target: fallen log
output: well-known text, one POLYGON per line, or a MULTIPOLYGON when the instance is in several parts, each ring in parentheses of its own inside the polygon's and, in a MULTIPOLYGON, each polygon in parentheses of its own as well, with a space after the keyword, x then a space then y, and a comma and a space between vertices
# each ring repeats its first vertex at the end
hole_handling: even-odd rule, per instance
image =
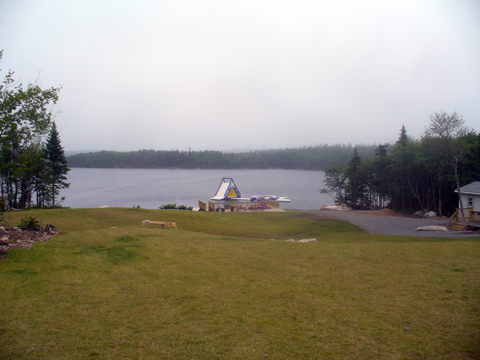
POLYGON ((172 227, 176 229, 177 227, 177 226, 175 222, 168 222, 154 221, 144 220, 143 222, 142 220, 142 225, 146 225, 150 224, 159 225, 163 228, 167 228, 172 227))

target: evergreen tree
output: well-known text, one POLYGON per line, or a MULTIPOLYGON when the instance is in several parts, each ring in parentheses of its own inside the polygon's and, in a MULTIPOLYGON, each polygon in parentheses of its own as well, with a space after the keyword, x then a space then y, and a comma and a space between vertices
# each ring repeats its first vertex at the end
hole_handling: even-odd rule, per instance
POLYGON ((376 156, 374 160, 374 168, 376 184, 376 189, 378 197, 377 207, 383 208, 387 202, 387 194, 389 186, 388 182, 389 172, 389 162, 390 164, 387 148, 391 144, 387 143, 383 145, 381 143, 375 151, 376 156))
POLYGON ((66 176, 69 170, 65 154, 58 133, 55 122, 54 121, 46 144, 47 166, 47 173, 48 178, 47 182, 49 185, 52 193, 50 194, 53 208, 55 208, 55 198, 61 189, 68 188, 70 184, 66 182, 67 178, 66 176))
POLYGON ((357 209, 358 205, 362 202, 363 198, 363 192, 364 192, 362 179, 361 168, 361 159, 357 151, 356 146, 354 149, 354 153, 350 159, 346 168, 346 174, 348 181, 345 193, 345 197, 346 201, 353 209, 357 209))
POLYGON ((395 145, 391 159, 390 170, 393 177, 391 199, 392 197, 392 209, 399 210, 403 213, 407 212, 408 203, 408 190, 407 175, 410 162, 409 156, 407 152, 407 146, 413 141, 408 137, 406 129, 403 124, 398 139, 395 145))
POLYGON ((405 148, 407 144, 408 138, 405 127, 406 126, 402 125, 401 131, 399 135, 399 139, 397 140, 396 144, 398 147, 405 148))

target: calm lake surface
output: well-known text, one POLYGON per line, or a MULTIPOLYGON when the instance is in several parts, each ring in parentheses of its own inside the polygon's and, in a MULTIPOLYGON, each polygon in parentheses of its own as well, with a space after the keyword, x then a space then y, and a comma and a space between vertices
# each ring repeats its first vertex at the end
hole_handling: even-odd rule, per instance
POLYGON ((334 203, 328 194, 320 194, 318 190, 324 187, 323 181, 324 177, 324 171, 280 170, 196 170, 166 169, 107 169, 73 168, 68 174, 69 189, 62 190, 60 196, 65 197, 63 205, 73 208, 93 208, 105 205, 112 207, 131 207, 138 206, 149 209, 156 209, 162 205, 173 203, 190 206, 198 207, 198 200, 206 201, 215 194, 223 177, 233 178, 243 197, 249 197, 253 195, 268 195, 285 196, 291 199, 291 203, 282 203, 280 208, 301 209, 317 209, 324 205, 334 203))

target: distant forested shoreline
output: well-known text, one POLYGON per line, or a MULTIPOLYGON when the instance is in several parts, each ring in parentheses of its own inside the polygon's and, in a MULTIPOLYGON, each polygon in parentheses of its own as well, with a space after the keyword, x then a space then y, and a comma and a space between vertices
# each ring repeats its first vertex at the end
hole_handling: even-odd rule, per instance
POLYGON ((67 158, 69 167, 100 168, 169 168, 192 169, 266 169, 321 170, 325 171, 325 187, 320 192, 330 194, 336 203, 346 204, 354 209, 377 209, 388 207, 403 213, 412 213, 419 210, 424 212, 431 209, 440 215, 451 214, 459 207, 463 208, 462 202, 458 203, 460 187, 480 180, 480 133, 466 127, 460 115, 455 112, 451 114, 441 111, 430 114, 430 123, 421 139, 414 139, 408 136, 405 127, 401 129, 398 140, 393 144, 365 145, 322 145, 298 148, 250 151, 237 153, 214 151, 171 151, 143 150, 127 152, 104 151, 72 155, 67 158))
POLYGON ((69 167, 78 168, 170 168, 193 169, 281 169, 304 170, 324 170, 330 166, 337 165, 345 165, 351 157, 355 148, 361 157, 374 157, 378 145, 367 145, 338 144, 334 145, 323 145, 295 148, 260 150, 236 153, 207 150, 203 151, 155 150, 142 150, 126 152, 108 151, 103 151, 77 154, 67 157, 69 167))

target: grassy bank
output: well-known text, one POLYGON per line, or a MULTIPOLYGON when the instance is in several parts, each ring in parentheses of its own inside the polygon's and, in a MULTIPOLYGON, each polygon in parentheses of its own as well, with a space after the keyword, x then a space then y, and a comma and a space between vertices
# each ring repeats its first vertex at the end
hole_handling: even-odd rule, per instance
POLYGON ((462 358, 478 359, 480 355, 480 238, 459 239, 409 238, 367 234, 349 223, 307 220, 296 213, 207 213, 112 208, 21 212, 7 213, 4 218, 12 226, 27 216, 33 216, 44 224, 54 224, 63 233, 48 242, 35 244, 33 249, 12 251, 0 265, 0 359, 92 359, 263 359, 267 357, 275 359, 462 358), (142 226, 141 220, 176 221, 178 229, 160 229, 152 225, 142 226), (317 237, 317 243, 290 243, 283 240, 317 237))

